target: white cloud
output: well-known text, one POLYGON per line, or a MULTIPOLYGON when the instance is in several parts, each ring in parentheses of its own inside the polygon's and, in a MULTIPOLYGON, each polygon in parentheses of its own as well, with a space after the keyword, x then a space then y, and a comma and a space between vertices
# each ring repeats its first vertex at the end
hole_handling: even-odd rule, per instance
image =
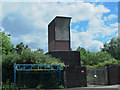
POLYGON ((15 18, 10 16, 9 15, 8 20, 11 22, 15 22, 15 18))
POLYGON ((91 34, 93 33, 85 32, 78 32, 76 33, 72 33, 72 43, 73 49, 75 49, 79 46, 86 48, 87 50, 94 51, 99 51, 101 46, 102 47, 103 47, 103 43, 99 41, 95 40, 93 40, 93 36, 91 34))
POLYGON ((2 3, 0 3, 0 27, 2 24, 2 3))
POLYGON ((47 43, 47 36, 44 34, 40 32, 41 33, 30 33, 26 35, 21 35, 21 38, 23 41, 24 42, 27 44, 34 43, 36 43, 36 46, 39 47, 46 48, 45 44, 47 43), (38 44, 37 45, 37 43, 38 43, 38 44))
POLYGON ((118 27, 118 23, 113 23, 115 24, 110 24, 110 27, 118 27))
MULTIPOLYGON (((36 32, 34 29, 33 32, 29 33, 26 35, 22 35, 18 38, 28 44, 32 43, 36 43, 38 45, 36 45, 37 47, 46 48, 47 46, 47 37, 48 39, 47 31, 47 27, 50 21, 57 15, 65 16, 69 16, 72 17, 72 22, 76 23, 80 21, 84 21, 89 20, 87 32, 83 32, 85 31, 83 29, 82 32, 77 32, 76 29, 78 29, 79 26, 75 26, 77 27, 71 32, 72 46, 74 49, 78 47, 79 46, 83 46, 88 49, 93 49, 93 48, 98 50, 100 46, 101 48, 102 46, 102 42, 93 39, 99 36, 98 33, 105 33, 104 36, 107 35, 108 35, 107 31, 111 31, 108 33, 110 34, 113 33, 110 28, 104 25, 104 20, 101 19, 103 13, 107 13, 111 11, 102 5, 95 6, 94 4, 80 2, 78 3, 40 3, 16 3, 12 4, 10 3, 4 4, 4 8, 3 15, 4 15, 3 19, 8 15, 11 13, 16 13, 20 14, 25 17, 27 21, 28 19, 33 23, 34 27, 38 28, 39 31, 36 32)), ((109 19, 116 18, 115 15, 112 15, 108 17, 109 19)))
POLYGON ((117 31, 118 31, 118 28, 111 28, 106 26, 105 28, 104 26, 102 33, 102 37, 109 36, 113 34, 117 31))
POLYGON ((104 18, 104 21, 111 20, 117 18, 117 16, 113 14, 109 15, 107 18, 106 16, 102 18, 104 18))
POLYGON ((102 18, 104 18, 104 21, 107 21, 107 17, 106 16, 102 18))
POLYGON ((113 14, 108 16, 108 20, 113 20, 111 19, 117 18, 117 16, 113 14))
POLYGON ((78 29, 79 28, 78 24, 77 27, 76 25, 74 29, 78 29))
POLYGON ((11 1, 7 0, 0 0, 3 2, 39 2, 37 3, 42 2, 83 2, 83 0, 43 0, 45 1, 41 0, 33 0, 35 1, 31 0, 9 0, 11 1))
POLYGON ((58 4, 56 3, 32 3, 32 4, 30 3, 29 5, 24 3, 25 4, 20 4, 16 3, 14 6, 14 8, 10 6, 12 6, 12 4, 6 5, 5 5, 4 9, 5 7, 4 13, 7 14, 13 12, 20 12, 26 17, 24 18, 28 18, 32 20, 33 20, 33 22, 36 26, 41 27, 39 26, 44 26, 49 23, 47 22, 51 20, 52 20, 54 16, 58 15, 67 16, 71 16, 73 22, 77 22, 83 20, 90 20, 94 18, 95 17, 99 17, 97 18, 101 17, 102 14, 105 13, 109 12, 109 9, 107 9, 102 5, 98 5, 96 8, 93 4, 80 2, 78 3, 73 3, 68 5, 67 3, 58 4), (23 6, 25 7, 20 7, 23 6), (24 6, 25 5, 27 6, 24 6))
POLYGON ((118 36, 120 39, 120 23, 118 23, 118 36))
POLYGON ((3 32, 5 30, 1 25, 0 27, 0 31, 3 32))
POLYGON ((87 2, 119 2, 119 0, 33 0, 35 1, 31 0, 0 0, 3 2, 84 2, 82 1, 87 2))

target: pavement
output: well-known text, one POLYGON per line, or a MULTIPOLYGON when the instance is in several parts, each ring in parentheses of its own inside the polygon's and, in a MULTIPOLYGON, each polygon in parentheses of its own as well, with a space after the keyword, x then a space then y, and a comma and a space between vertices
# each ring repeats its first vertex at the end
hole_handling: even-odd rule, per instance
MULTIPOLYGON (((120 85, 116 85, 104 86, 97 86, 93 85, 95 86, 84 87, 80 87, 72 88, 60 89, 63 90, 120 90, 120 85)), ((37 90, 35 89, 19 89, 22 90, 37 90)), ((52 89, 39 89, 42 90, 54 90, 52 89)), ((59 89, 53 89, 56 90, 61 90, 59 89)))
POLYGON ((84 87, 79 87, 73 88, 63 89, 66 90, 120 90, 120 85, 111 85, 109 86, 96 86, 84 87))
POLYGON ((101 86, 96 85, 92 85, 84 88, 120 88, 120 85, 113 85, 101 86))

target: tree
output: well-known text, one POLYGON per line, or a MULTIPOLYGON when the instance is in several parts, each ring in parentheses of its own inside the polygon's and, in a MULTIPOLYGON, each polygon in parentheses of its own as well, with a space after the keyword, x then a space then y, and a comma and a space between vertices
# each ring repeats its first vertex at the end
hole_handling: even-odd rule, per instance
POLYGON ((103 51, 99 52, 94 52, 86 51, 84 48, 78 47, 76 51, 80 51, 81 62, 83 66, 84 64, 85 66, 88 65, 92 66, 97 65, 100 63, 101 65, 107 65, 103 63, 105 63, 110 64, 117 63, 117 62, 110 54, 106 52, 101 52, 103 51), (102 62, 103 64, 101 64, 102 62), (108 62, 109 62, 110 63, 108 63, 108 62))
POLYGON ((5 34, 5 32, 0 32, 0 36, 1 34, 0 38, 3 40, 1 40, 2 42, 1 46, 2 44, 2 54, 7 54, 13 50, 14 46, 11 42, 10 39, 10 34, 5 34))
POLYGON ((43 49, 39 48, 35 51, 42 54, 44 53, 43 49))
POLYGON ((92 62, 93 60, 92 65, 98 65, 99 63, 103 63, 103 64, 107 62, 111 62, 108 64, 113 64, 117 62, 118 61, 114 59, 109 53, 105 52, 98 52, 94 53, 94 55, 92 59, 93 59, 92 62))
POLYGON ((79 46, 76 50, 77 51, 81 52, 80 53, 81 63, 83 65, 87 65, 87 57, 86 59, 87 51, 85 49, 79 46))
POLYGON ((101 51, 105 52, 109 52, 107 53, 111 54, 111 57, 112 55, 115 59, 120 60, 120 39, 118 38, 112 38, 110 42, 109 43, 105 43, 104 46, 104 48, 101 48, 101 51))
POLYGON ((17 53, 21 54, 21 52, 25 49, 29 48, 27 44, 26 47, 22 41, 21 43, 17 44, 15 50, 16 52, 17 50, 17 53))

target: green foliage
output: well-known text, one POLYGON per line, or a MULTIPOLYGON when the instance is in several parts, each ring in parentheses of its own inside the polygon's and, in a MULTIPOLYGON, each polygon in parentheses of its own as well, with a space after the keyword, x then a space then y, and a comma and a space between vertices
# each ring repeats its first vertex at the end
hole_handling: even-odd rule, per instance
POLYGON ((101 52, 103 51, 99 52, 90 52, 85 50, 84 48, 78 47, 76 51, 80 51, 81 59, 81 64, 87 66, 85 65, 92 66, 105 66, 109 65, 118 64, 118 61, 113 58, 110 54, 106 52, 101 52))
POLYGON ((5 84, 2 85, 2 90, 18 90, 17 86, 15 89, 14 87, 14 83, 10 83, 9 80, 10 79, 8 79, 5 84))
POLYGON ((41 89, 43 86, 44 85, 40 84, 36 87, 36 90, 41 90, 41 89))
POLYGON ((23 49, 24 49, 24 45, 22 41, 20 44, 17 44, 15 49, 20 55, 23 49))
MULTIPOLYGON (((60 85, 58 84, 53 87, 55 89, 62 89, 67 88, 63 85, 60 85)), ((36 87, 36 90, 41 90, 44 85, 40 84, 36 87)))
POLYGON ((17 47, 13 49, 16 51, 17 51, 17 53, 21 54, 21 52, 25 49, 29 48, 27 44, 26 47, 23 43, 23 42, 20 43, 15 46, 17 47))
POLYGON ((9 69, 7 68, 13 68, 14 63, 24 62, 21 60, 21 58, 19 54, 15 52, 11 52, 11 53, 6 54, 8 55, 3 55, 2 58, 2 64, 3 68, 9 69))
POLYGON ((79 46, 76 51, 79 51, 80 52, 81 62, 82 65, 87 65, 87 59, 86 61, 87 57, 86 58, 87 54, 87 51, 83 48, 82 48, 79 46))
POLYGON ((105 43, 104 46, 104 48, 101 48, 101 51, 110 53, 112 57, 113 56, 115 59, 120 60, 120 38, 112 38, 110 42, 109 43, 105 43))
POLYGON ((38 48, 36 52, 44 54, 42 53, 44 53, 43 49, 39 48, 38 48))
POLYGON ((103 64, 107 65, 106 62, 109 62, 109 64, 113 64, 112 63, 117 61, 109 54, 104 52, 96 52, 98 53, 94 53, 94 55, 92 65, 96 65, 100 63, 105 63, 103 64))
POLYGON ((5 34, 5 32, 0 32, 0 37, 2 40, 2 45, 1 43, 2 47, 2 52, 3 54, 7 54, 12 51, 14 47, 12 46, 15 46, 11 44, 10 38, 10 34, 5 34))
POLYGON ((62 89, 67 88, 65 86, 61 85, 58 86, 59 89, 62 89))
POLYGON ((73 51, 71 47, 70 50, 71 51, 73 51))
POLYGON ((63 69, 64 65, 65 64, 61 62, 60 59, 55 58, 50 56, 51 55, 45 55, 40 52, 36 51, 33 51, 29 48, 25 48, 27 49, 23 49, 21 53, 21 55, 16 52, 7 53, 9 54, 7 55, 3 55, 3 67, 6 68, 13 68, 14 63, 22 63, 26 64, 24 63, 29 64, 54 64, 52 65, 57 64, 61 64, 63 69))
POLYGON ((23 50, 21 54, 21 59, 22 59, 24 63, 31 63, 44 64, 57 64, 61 63, 62 64, 59 59, 52 57, 49 55, 45 55, 40 52, 36 51, 32 51, 30 50, 32 49, 28 48, 24 50, 23 50))
POLYGON ((103 61, 105 62, 99 62, 98 64, 94 65, 87 65, 87 69, 88 68, 101 67, 103 67, 111 65, 119 65, 119 62, 117 60, 113 59, 114 60, 103 61))

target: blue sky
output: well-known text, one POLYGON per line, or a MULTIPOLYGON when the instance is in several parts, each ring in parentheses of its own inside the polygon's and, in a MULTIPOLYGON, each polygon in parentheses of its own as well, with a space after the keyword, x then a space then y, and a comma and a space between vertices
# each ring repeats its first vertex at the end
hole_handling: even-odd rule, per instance
POLYGON ((31 3, 26 2, 18 3, 13 2, 9 3, 2 3, 2 25, 3 31, 11 34, 11 42, 15 45, 21 42, 25 42, 23 43, 33 49, 42 48, 46 53, 48 50, 48 25, 55 16, 63 16, 72 17, 71 24, 71 48, 74 50, 79 46, 83 47, 93 52, 99 51, 105 42, 109 42, 112 37, 116 37, 118 33, 118 3, 116 2, 99 2, 91 3, 93 2, 87 3, 83 2, 75 3, 77 2, 71 3, 64 3, 49 2, 42 3, 44 2, 31 3))

